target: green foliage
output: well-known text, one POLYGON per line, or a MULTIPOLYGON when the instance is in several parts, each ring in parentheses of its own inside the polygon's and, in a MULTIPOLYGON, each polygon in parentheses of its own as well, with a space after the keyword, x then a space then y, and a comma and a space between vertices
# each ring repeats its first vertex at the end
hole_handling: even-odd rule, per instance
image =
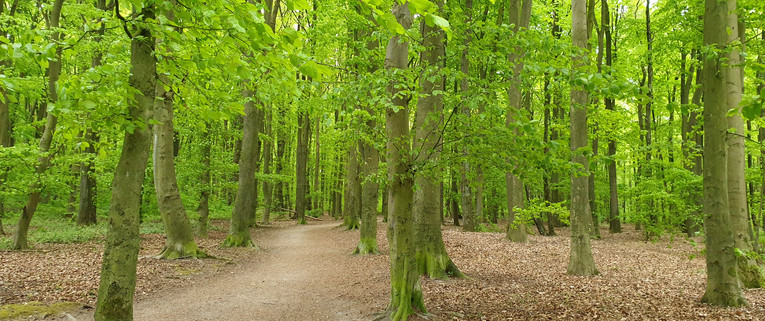
POLYGON ((534 218, 542 218, 548 214, 548 213, 560 219, 562 223, 569 224, 569 220, 570 212, 565 202, 552 203, 541 199, 536 198, 528 201, 525 208, 515 207, 516 219, 516 223, 525 225, 532 222, 534 218))

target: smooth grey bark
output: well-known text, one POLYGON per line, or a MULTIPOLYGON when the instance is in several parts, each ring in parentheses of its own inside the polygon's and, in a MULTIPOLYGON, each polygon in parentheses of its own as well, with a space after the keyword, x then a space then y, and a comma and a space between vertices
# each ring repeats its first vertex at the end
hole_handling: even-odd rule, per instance
POLYGON ((199 216, 199 220, 197 224, 197 234, 204 237, 207 237, 207 233, 209 221, 209 199, 211 191, 211 148, 210 132, 211 128, 210 124, 208 123, 205 130, 201 144, 202 164, 203 168, 200 180, 201 185, 199 203, 197 209, 199 216))
MULTIPOLYGON (((524 208, 524 190, 523 183, 518 176, 511 171, 505 173, 506 182, 508 213, 508 225, 505 238, 514 242, 526 242, 528 238, 527 236, 524 222, 517 218, 515 208, 524 208)), ((511 77, 507 92, 508 96, 508 106, 506 116, 506 125, 514 124, 518 112, 522 109, 523 102, 521 89, 523 64, 518 61, 524 54, 520 47, 516 47, 513 53, 508 56, 508 61, 513 68, 512 70, 513 76, 511 77)), ((530 21, 532 0, 511 0, 509 6, 508 14, 510 23, 513 27, 514 34, 516 35, 524 29, 528 27, 530 21)), ((515 128, 514 135, 520 135, 519 131, 515 128)))
MULTIPOLYGON (((441 72, 442 60, 445 55, 443 32, 438 26, 429 27, 423 20, 420 27, 425 48, 420 58, 426 70, 419 76, 421 91, 417 103, 414 128, 415 132, 413 144, 418 170, 415 174, 414 181, 415 187, 413 202, 413 214, 416 243, 415 255, 419 273, 434 279, 464 276, 449 257, 444 244, 441 229, 442 192, 441 173, 435 165, 440 155, 443 137, 433 134, 440 132, 444 125, 443 106, 443 97, 440 93, 444 88, 441 72)), ((444 0, 439 0, 437 4, 442 10, 444 0)))
MULTIPOLYGON (((469 175, 473 172, 473 167, 470 163, 469 159, 465 158, 462 163, 460 186, 460 203, 463 219, 463 231, 476 231, 478 226, 477 218, 475 215, 472 191, 469 175)), ((464 97, 465 102, 462 106, 462 113, 468 123, 471 116, 471 108, 467 102, 470 98, 469 89, 469 79, 470 71, 469 50, 472 39, 472 30, 469 28, 465 30, 460 63, 460 70, 463 75, 460 84, 460 89, 464 97)), ((466 0, 464 5, 465 23, 466 26, 471 26, 473 17, 473 0, 466 0)), ((469 153, 469 149, 466 145, 463 149, 463 155, 467 157, 469 153)))
MULTIPOLYGON (((40 176, 50 167, 52 155, 47 155, 50 149, 57 123, 57 118, 53 112, 49 112, 46 116, 46 120, 42 135, 39 142, 38 150, 40 154, 37 160, 36 167, 36 178, 30 187, 30 191, 25 205, 19 218, 16 231, 11 248, 15 250, 28 249, 29 247, 27 238, 29 226, 39 204, 41 199, 41 195, 42 182, 40 182, 40 176)), ((58 100, 57 84, 60 76, 62 66, 61 59, 62 47, 56 47, 56 59, 49 61, 48 74, 48 103, 55 105, 58 100)), ((59 28, 61 12, 64 0, 55 0, 50 10, 48 21, 48 28, 54 30, 59 28)), ((51 36, 51 43, 57 43, 61 36, 61 32, 55 30, 51 36)))
MULTIPOLYGON (((619 207, 616 162, 613 157, 616 153, 616 141, 609 137, 607 151, 607 167, 609 183, 609 231, 612 233, 621 233, 621 222, 619 216, 619 207)), ((610 14, 608 4, 608 0, 603 0, 601 4, 601 22, 604 36, 606 72, 610 74, 613 63, 612 32, 611 29, 610 14)), ((604 100, 605 109, 612 112, 615 110, 615 99, 606 97, 604 100)))
MULTIPOLYGON (((706 235, 706 256, 707 276, 706 289, 701 301, 714 305, 735 307, 748 304, 742 292, 738 275, 737 262, 735 254, 735 241, 732 232, 728 194, 727 133, 727 98, 725 94, 728 63, 722 59, 725 55, 708 55, 704 58, 703 75, 704 111, 704 161, 703 200, 704 224, 706 235)), ((734 9, 736 1, 705 0, 705 7, 703 37, 705 46, 710 46, 718 52, 724 52, 727 46, 727 17, 731 1, 734 9)))
POLYGON ((222 244, 225 247, 254 247, 250 234, 250 229, 253 219, 255 210, 255 191, 257 187, 254 175, 256 171, 257 163, 256 153, 258 137, 258 128, 257 119, 258 109, 253 100, 255 93, 249 81, 245 81, 245 87, 243 91, 244 102, 243 133, 241 144, 241 154, 239 162, 238 186, 228 235, 222 244))
POLYGON ((347 230, 359 229, 360 226, 359 221, 362 203, 361 203, 362 191, 360 177, 360 172, 358 156, 358 143, 354 141, 349 148, 348 155, 348 161, 346 169, 346 178, 345 201, 343 210, 344 224, 347 230))
MULTIPOLYGON (((587 121, 588 92, 580 86, 571 86, 571 106, 570 110, 572 162, 581 167, 571 175, 572 184, 570 217, 571 227, 571 244, 569 261, 567 270, 568 274, 584 276, 597 275, 599 272, 595 266, 592 254, 589 229, 592 225, 588 197, 588 184, 587 177, 589 170, 589 157, 580 150, 588 144, 587 121)), ((573 45, 583 50, 587 48, 587 23, 586 4, 585 0, 572 0, 572 37, 573 45)), ((586 56, 572 56, 573 68, 578 69, 587 64, 586 56)))
MULTIPOLYGON (((271 166, 273 155, 273 151, 272 151, 274 143, 272 135, 272 124, 273 120, 272 113, 270 110, 266 111, 265 126, 265 136, 263 143, 263 174, 267 175, 271 174, 271 166)), ((263 180, 263 187, 264 209, 261 222, 264 224, 268 224, 270 220, 270 216, 273 200, 273 184, 269 179, 263 180)))
MULTIPOLYGON (((390 320, 405 320, 411 315, 417 312, 426 312, 420 282, 420 276, 416 267, 412 210, 413 196, 412 189, 414 185, 411 169, 411 139, 409 131, 409 98, 393 80, 387 87, 393 104, 399 107, 397 111, 392 108, 386 109, 386 132, 388 136, 386 156, 388 169, 389 203, 389 228, 391 291, 391 299, 386 314, 390 320)), ((408 41, 403 40, 400 35, 394 35, 386 47, 385 68, 393 73, 407 68, 408 54, 408 41)), ((394 3, 392 12, 399 23, 406 29, 410 28, 413 22, 413 17, 408 7, 410 3, 406 2, 402 4, 394 3)))
MULTIPOLYGON (((137 259, 140 245, 139 224, 141 188, 151 146, 151 129, 147 126, 153 106, 156 83, 156 59, 154 55, 154 39, 149 29, 139 27, 131 41, 131 74, 128 83, 138 91, 129 103, 130 120, 141 124, 131 131, 126 131, 119 161, 115 170, 109 214, 109 227, 105 242, 95 314, 95 321, 123 320, 128 321, 133 320, 133 297, 135 292, 137 259)), ((141 17, 146 20, 154 18, 154 9, 152 4, 141 9, 141 17)))

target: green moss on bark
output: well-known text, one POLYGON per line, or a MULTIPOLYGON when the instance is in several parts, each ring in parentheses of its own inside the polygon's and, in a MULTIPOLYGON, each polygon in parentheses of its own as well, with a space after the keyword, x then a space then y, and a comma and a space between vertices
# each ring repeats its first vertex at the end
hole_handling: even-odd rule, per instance
POLYGON ((416 264, 421 275, 426 275, 432 279, 461 278, 466 277, 445 253, 438 253, 418 251, 416 255, 416 264))
POLYGON ((221 245, 223 247, 242 247, 259 249, 251 240, 248 232, 247 235, 237 234, 229 234, 221 245))
POLYGON ((738 269, 738 276, 743 285, 747 288, 761 288, 765 287, 765 271, 755 260, 744 257, 737 257, 738 269))
POLYGON ((166 245, 161 253, 156 258, 163 259, 172 260, 182 258, 205 258, 209 256, 206 253, 198 248, 194 242, 189 242, 185 243, 176 243, 170 246, 166 245))
POLYGON ((379 250, 376 238, 370 238, 362 237, 359 242, 356 249, 353 254, 356 255, 379 254, 379 250))

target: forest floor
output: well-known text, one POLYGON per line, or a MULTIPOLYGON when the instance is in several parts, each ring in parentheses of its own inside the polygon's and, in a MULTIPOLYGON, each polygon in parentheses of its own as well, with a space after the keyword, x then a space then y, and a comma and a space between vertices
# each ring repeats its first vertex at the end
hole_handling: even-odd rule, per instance
MULTIPOLYGON (((567 229, 558 229, 555 237, 532 236, 526 245, 505 241, 502 233, 467 233, 456 227, 444 226, 444 239, 451 257, 469 278, 454 280, 423 280, 422 284, 426 305, 431 313, 414 319, 447 320, 765 320, 765 289, 745 290, 750 306, 737 309, 717 308, 699 303, 705 284, 705 266, 700 239, 666 236, 654 242, 645 242, 640 231, 629 228, 625 233, 610 234, 605 230, 603 240, 593 240, 593 253, 601 275, 593 277, 576 277, 565 274, 568 257, 569 238, 567 229)), ((278 222, 253 230, 253 240, 262 250, 218 249, 227 229, 227 221, 214 221, 209 238, 197 238, 198 245, 218 259, 157 260, 151 256, 160 251, 164 241, 162 234, 144 235, 139 260, 135 310, 135 320, 369 320, 385 309, 389 299, 388 255, 352 256, 360 232, 338 229, 339 222, 325 216, 321 221, 310 221, 308 226, 295 226, 293 222, 278 222)), ((79 244, 39 244, 30 252, 0 252, 0 305, 40 301, 46 303, 65 301, 79 303, 68 314, 26 317, 22 320, 92 320, 102 247, 97 241, 79 244)), ((378 237, 382 253, 387 253, 386 226, 380 223, 378 237)))

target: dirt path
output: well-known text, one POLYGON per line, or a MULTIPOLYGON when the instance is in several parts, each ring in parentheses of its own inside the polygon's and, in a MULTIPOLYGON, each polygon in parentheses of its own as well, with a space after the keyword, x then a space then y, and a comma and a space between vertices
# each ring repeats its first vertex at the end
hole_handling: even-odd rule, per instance
MULTIPOLYGON (((350 243, 356 233, 333 230, 337 223, 333 221, 321 221, 309 225, 257 230, 255 240, 261 248, 256 260, 236 265, 228 274, 204 280, 196 280, 189 286, 156 293, 134 304, 134 320, 351 320, 370 319, 375 309, 379 309, 380 303, 370 304, 370 300, 384 302, 387 297, 371 293, 361 285, 364 277, 373 278, 378 273, 363 267, 370 264, 379 266, 379 258, 362 258, 349 255, 354 244, 350 243)), ((77 320, 92 320, 92 314, 76 316, 77 320)), ((377 283, 374 291, 383 290, 385 285, 377 283)))

